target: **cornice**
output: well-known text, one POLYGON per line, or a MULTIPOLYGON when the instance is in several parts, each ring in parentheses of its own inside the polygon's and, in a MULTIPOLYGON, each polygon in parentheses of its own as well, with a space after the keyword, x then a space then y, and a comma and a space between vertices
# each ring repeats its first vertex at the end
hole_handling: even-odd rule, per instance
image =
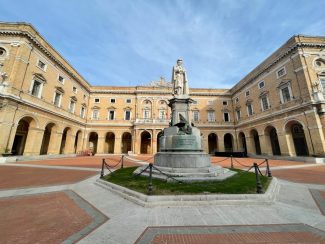
POLYGON ((284 52, 277 58, 271 63, 262 69, 262 70, 252 77, 245 81, 237 83, 235 86, 230 89, 230 91, 232 95, 237 91, 241 89, 246 85, 249 83, 253 82, 253 81, 272 67, 278 63, 283 59, 293 52, 299 48, 307 47, 316 48, 324 48, 325 46, 325 44, 323 43, 318 43, 302 42, 298 42, 292 46, 286 51, 284 52))
MULTIPOLYGON (((53 61, 61 68, 66 72, 73 78, 89 92, 90 92, 90 89, 83 84, 84 81, 90 88, 92 86, 85 80, 82 81, 59 60, 50 53, 47 48, 46 48, 32 35, 28 32, 26 31, 6 30, 0 30, 0 35, 18 36, 22 36, 27 38, 28 39, 37 47, 48 57, 53 61)), ((68 63, 66 60, 64 61, 68 63)))

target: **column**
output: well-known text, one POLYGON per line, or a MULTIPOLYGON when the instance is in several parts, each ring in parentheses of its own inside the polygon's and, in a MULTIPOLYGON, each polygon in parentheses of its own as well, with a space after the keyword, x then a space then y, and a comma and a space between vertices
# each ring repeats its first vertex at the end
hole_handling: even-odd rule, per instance
POLYGON ((64 150, 64 154, 73 154, 74 152, 75 135, 73 135, 72 131, 68 131, 67 133, 65 146, 64 150))
POLYGON ((79 132, 79 134, 77 144, 77 153, 82 151, 83 150, 82 148, 83 144, 84 132, 79 132))
POLYGON ((225 151, 224 140, 224 135, 220 136, 218 136, 218 151, 220 152, 224 152, 225 151))
POLYGON ((121 154, 121 149, 122 143, 121 145, 122 140, 121 135, 118 133, 116 133, 115 137, 114 150, 114 154, 121 154))
POLYGON ((104 132, 98 132, 97 150, 97 153, 95 154, 104 154, 108 152, 105 152, 105 147, 106 133, 104 132))
POLYGON ((281 152, 281 156, 293 156, 293 152, 291 147, 290 146, 289 139, 290 139, 288 135, 287 136, 285 131, 283 132, 277 133, 278 137, 279 144, 281 152))
POLYGON ((53 128, 51 132, 50 143, 48 149, 48 154, 60 154, 60 148, 62 140, 62 136, 63 134, 62 132, 54 131, 53 128))
POLYGON ((44 129, 35 128, 31 127, 32 128, 29 128, 25 145, 24 153, 23 154, 24 156, 35 155, 40 155, 40 151, 42 143, 42 141, 44 133, 44 129))
POLYGON ((0 126, 1 135, 0 140, 0 154, 7 153, 11 153, 11 151, 15 137, 18 124, 10 123, 12 124, 6 124, 2 123, 0 126))
POLYGON ((268 135, 263 134, 259 134, 260 145, 261 149, 261 155, 273 155, 271 143, 270 144, 270 139, 268 135))
POLYGON ((246 139, 247 153, 253 155, 251 154, 255 155, 256 153, 254 142, 254 138, 249 136, 247 136, 246 139))
POLYGON ((151 149, 152 153, 152 154, 156 154, 157 152, 157 130, 152 130, 152 141, 151 139, 152 151, 151 149))

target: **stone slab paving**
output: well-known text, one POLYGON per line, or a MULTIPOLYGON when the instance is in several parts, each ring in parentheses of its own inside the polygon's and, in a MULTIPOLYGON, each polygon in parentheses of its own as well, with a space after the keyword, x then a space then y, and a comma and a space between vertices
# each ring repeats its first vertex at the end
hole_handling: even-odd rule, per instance
POLYGON ((174 244, 183 243, 190 244, 229 243, 325 243, 325 232, 319 230, 303 224, 283 224, 281 225, 267 225, 227 226, 188 226, 174 227, 176 226, 168 227, 149 227, 144 231, 136 242, 138 244, 142 244, 151 243, 156 244, 163 243, 174 244))
POLYGON ((1 243, 60 243, 64 241, 67 243, 71 243, 80 239, 86 235, 108 219, 107 218, 72 191, 66 191, 62 192, 55 192, 43 194, 39 194, 28 196, 5 198, 0 198, 0 235, 1 243))
POLYGON ((85 179, 98 173, 97 172, 91 171, 70 170, 58 169, 41 168, 29 167, 19 167, 0 165, 0 189, 24 188, 29 187, 43 186, 74 183, 85 179))

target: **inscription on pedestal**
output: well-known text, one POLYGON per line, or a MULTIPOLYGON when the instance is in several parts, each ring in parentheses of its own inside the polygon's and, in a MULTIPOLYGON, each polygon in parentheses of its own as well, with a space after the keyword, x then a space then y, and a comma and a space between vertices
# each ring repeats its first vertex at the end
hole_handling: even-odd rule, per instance
POLYGON ((178 146, 184 146, 193 145, 195 142, 196 141, 195 138, 178 138, 176 144, 178 146))

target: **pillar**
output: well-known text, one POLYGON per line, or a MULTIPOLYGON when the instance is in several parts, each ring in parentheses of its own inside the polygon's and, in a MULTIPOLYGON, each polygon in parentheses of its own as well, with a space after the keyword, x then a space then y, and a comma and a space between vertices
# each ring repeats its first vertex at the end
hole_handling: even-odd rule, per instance
POLYGON ((273 155, 272 148, 270 141, 270 139, 268 135, 264 134, 259 134, 259 138, 261 150, 261 155, 273 155))
POLYGON ((63 133, 62 132, 54 131, 52 128, 51 134, 50 141, 48 149, 48 153, 46 154, 59 154, 60 152, 60 148, 62 140, 63 133))
POLYGON ((290 144, 289 139, 290 141, 289 135, 287 135, 285 131, 281 132, 277 132, 279 144, 281 152, 281 156, 293 156, 293 152, 291 147, 290 144))
POLYGON ((225 151, 224 140, 224 135, 220 136, 218 136, 218 148, 219 152, 224 152, 225 151))
POLYGON ((23 154, 24 156, 35 155, 40 155, 40 151, 42 143, 42 141, 44 133, 44 129, 34 128, 35 127, 30 127, 28 131, 25 147, 23 154))
POLYGON ((255 156, 256 152, 254 142, 254 138, 250 136, 247 136, 246 139, 247 153, 250 154, 254 154, 255 156))
POLYGON ((115 137, 114 150, 114 154, 121 154, 122 139, 120 134, 116 134, 115 137))
POLYGON ((74 149, 75 135, 74 136, 72 132, 70 129, 67 133, 65 146, 64 150, 64 154, 72 154, 74 153, 74 149))
POLYGON ((152 133, 152 141, 151 139, 152 151, 151 149, 152 154, 156 154, 157 152, 157 136, 159 132, 157 130, 153 130, 152 133))

